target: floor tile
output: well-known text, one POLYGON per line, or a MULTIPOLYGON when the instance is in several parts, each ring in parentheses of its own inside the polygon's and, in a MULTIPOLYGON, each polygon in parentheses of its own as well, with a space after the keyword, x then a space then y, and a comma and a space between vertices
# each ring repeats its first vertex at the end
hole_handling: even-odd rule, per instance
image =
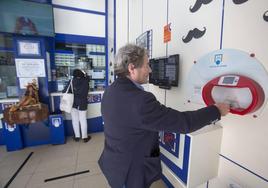
MULTIPOLYGON (((103 133, 95 133, 89 135, 92 137, 90 141, 86 143, 82 142, 75 142, 70 136, 66 140, 66 144, 60 145, 45 145, 33 147, 28 147, 24 149, 12 152, 6 152, 6 148, 4 146, 0 146, 0 188, 4 186, 14 174, 32 151, 34 152, 10 185, 9 188, 110 188, 97 163, 103 149, 104 143, 104 137, 103 133), (48 182, 44 182, 45 179, 51 178, 84 171, 89 169, 89 173, 81 174, 48 182)), ((163 181, 156 181, 150 188, 166 188, 163 181)))
POLYGON ((110 188, 110 187, 107 182, 107 181, 103 175, 101 174, 97 175, 95 175, 89 176, 84 178, 76 179, 74 183, 74 188, 110 188))

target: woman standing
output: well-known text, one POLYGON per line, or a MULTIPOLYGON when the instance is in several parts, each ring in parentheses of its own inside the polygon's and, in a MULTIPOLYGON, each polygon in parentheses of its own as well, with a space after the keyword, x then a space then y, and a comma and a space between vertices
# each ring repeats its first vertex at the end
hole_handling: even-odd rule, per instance
MULTIPOLYGON (((79 122, 81 127, 82 138, 84 142, 88 142, 91 138, 87 133, 87 117, 86 119, 87 113, 87 98, 89 90, 89 76, 87 76, 85 72, 79 69, 75 69, 73 72, 73 76, 72 83, 73 87, 74 99, 73 107, 71 112, 72 122, 74 133, 74 139, 75 141, 79 141, 80 137, 80 133, 79 122)), ((70 82, 69 82, 65 88, 64 88, 63 92, 65 92, 70 82)))

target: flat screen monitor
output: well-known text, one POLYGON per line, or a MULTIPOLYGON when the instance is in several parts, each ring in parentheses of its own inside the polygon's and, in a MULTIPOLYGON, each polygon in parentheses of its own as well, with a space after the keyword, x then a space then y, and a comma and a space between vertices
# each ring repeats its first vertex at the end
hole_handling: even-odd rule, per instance
POLYGON ((158 74, 159 74, 158 71, 159 73, 158 66, 158 61, 155 59, 150 59, 149 62, 152 72, 149 74, 149 83, 156 85, 157 85, 159 77, 158 74))
POLYGON ((162 58, 158 59, 150 59, 149 64, 150 62, 150 66, 152 70, 152 71, 149 75, 149 83, 151 83, 155 85, 158 85, 162 83, 164 79, 165 75, 165 63, 166 59, 165 58, 162 58))
POLYGON ((172 86, 178 86, 178 81, 179 65, 179 55, 173 55, 169 56, 166 62, 165 67, 165 77, 168 81, 168 83, 172 86))
POLYGON ((52 36, 54 36, 53 9, 51 4, 41 3, 19 0, 0 0, 0 32, 14 33, 18 34, 29 35, 52 36))
POLYGON ((161 87, 169 89, 172 86, 178 86, 178 82, 179 62, 179 55, 173 55, 166 58, 150 59, 150 61, 149 61, 152 71, 149 76, 149 83, 160 86, 161 87))

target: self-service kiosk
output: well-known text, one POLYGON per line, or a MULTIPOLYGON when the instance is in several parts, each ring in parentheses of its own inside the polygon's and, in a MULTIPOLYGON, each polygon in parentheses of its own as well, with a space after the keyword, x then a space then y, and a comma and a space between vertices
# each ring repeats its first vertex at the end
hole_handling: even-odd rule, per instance
POLYGON ((206 105, 211 105, 217 102, 228 103, 230 104, 230 112, 234 114, 243 115, 248 114, 254 112, 260 108, 264 102, 265 98, 264 92, 261 86, 255 81, 245 76, 232 74, 233 75, 227 75, 219 76, 211 80, 203 87, 202 94, 203 99, 206 105))
MULTIPOLYGON (((206 54, 202 57, 194 62, 192 67, 185 82, 187 91, 186 102, 184 104, 187 109, 195 109, 207 105, 211 105, 217 103, 228 103, 231 107, 231 113, 236 115, 244 115, 253 114, 253 117, 258 117, 261 113, 267 101, 268 91, 268 74, 260 62, 256 58, 254 54, 250 54, 236 49, 221 49, 206 54)), ((207 181, 217 177, 219 164, 219 155, 221 148, 221 139, 223 131, 222 124, 217 123, 214 125, 210 125, 192 133, 185 135, 181 135, 174 133, 164 133, 160 134, 160 145, 163 179, 169 187, 188 188, 202 187, 199 185, 205 185, 207 181)), ((243 116, 238 117, 243 118, 243 116)))
POLYGON ((261 113, 267 102, 268 90, 268 74, 260 61, 256 58, 254 53, 248 53, 235 49, 221 49, 208 53, 196 61, 191 68, 187 81, 187 92, 189 97, 187 100, 194 104, 209 105, 217 103, 229 103, 231 108, 230 113, 237 115, 253 115, 253 117, 258 117, 261 113))

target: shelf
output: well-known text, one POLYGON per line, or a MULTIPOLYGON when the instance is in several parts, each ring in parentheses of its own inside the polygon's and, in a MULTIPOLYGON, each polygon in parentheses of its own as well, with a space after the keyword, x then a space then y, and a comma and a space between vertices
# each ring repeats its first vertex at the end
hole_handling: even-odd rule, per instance
POLYGON ((106 55, 106 53, 104 52, 89 52, 89 55, 106 55))

